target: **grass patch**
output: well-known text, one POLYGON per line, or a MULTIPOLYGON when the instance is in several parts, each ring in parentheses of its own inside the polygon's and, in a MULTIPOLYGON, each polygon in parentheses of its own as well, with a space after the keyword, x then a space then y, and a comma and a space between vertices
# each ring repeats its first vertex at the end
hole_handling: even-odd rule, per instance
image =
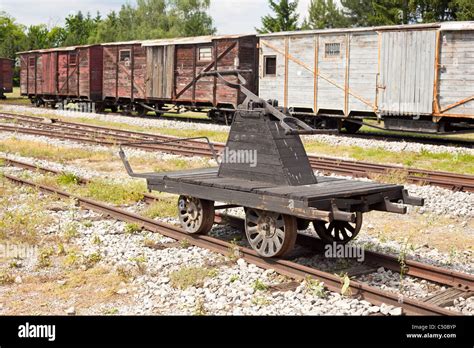
POLYGON ((0 272, 0 286, 9 285, 14 283, 14 279, 12 275, 9 273, 4 272, 0 272))
POLYGON ((340 157, 349 157, 358 161, 364 161, 377 163, 398 164, 413 168, 461 173, 474 175, 474 156, 469 154, 434 153, 425 150, 418 153, 405 151, 396 152, 390 151, 380 148, 364 148, 357 146, 337 146, 337 149, 332 145, 321 142, 313 141, 305 141, 305 147, 308 153, 313 153, 321 155, 332 156, 336 154, 340 157))
POLYGON ((142 227, 138 224, 134 223, 127 223, 125 227, 125 233, 130 234, 136 234, 142 231, 142 227))
POLYGON ((93 199, 117 205, 124 205, 134 203, 142 200, 146 191, 146 184, 143 182, 132 182, 120 184, 112 183, 102 180, 94 180, 84 186, 78 187, 76 190, 79 195, 93 199))
POLYGON ((31 195, 24 196, 18 195, 18 191, 13 188, 3 177, 0 180, 0 240, 7 240, 12 243, 17 243, 36 244, 38 240, 38 232, 44 229, 52 222, 52 218, 48 215, 44 213, 44 206, 52 201, 49 197, 38 202, 37 194, 36 190, 32 190, 31 195), (12 209, 11 197, 16 197, 15 202, 15 208, 12 209))
POLYGON ((167 198, 163 198, 158 201, 152 203, 143 209, 142 215, 152 219, 157 218, 161 218, 166 217, 175 216, 177 212, 177 204, 175 199, 167 198))
POLYGON ((199 287, 203 286, 205 280, 209 277, 216 277, 217 273, 216 269, 212 268, 213 269, 202 267, 183 267, 177 271, 172 272, 170 275, 170 282, 172 287, 177 288, 183 290, 189 287, 199 287))
POLYGON ((253 289, 256 291, 264 291, 268 290, 268 286, 261 281, 262 280, 256 279, 254 283, 253 284, 253 289))
POLYGON ((80 182, 80 178, 76 175, 72 173, 68 173, 64 172, 57 176, 57 183, 60 185, 78 185, 80 182))
POLYGON ((80 159, 86 159, 91 162, 100 162, 113 160, 114 156, 110 152, 102 151, 92 151, 84 149, 80 149, 76 148, 73 150, 62 147, 54 146, 44 142, 38 141, 24 140, 13 137, 0 141, 0 152, 15 153, 24 157, 32 157, 40 159, 56 161, 62 163, 80 159))

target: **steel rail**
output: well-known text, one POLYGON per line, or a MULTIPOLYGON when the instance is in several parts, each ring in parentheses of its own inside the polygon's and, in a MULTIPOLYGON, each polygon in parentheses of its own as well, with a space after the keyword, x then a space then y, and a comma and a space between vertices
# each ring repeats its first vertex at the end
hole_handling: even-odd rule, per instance
MULTIPOLYGON (((313 169, 326 173, 333 173, 358 177, 370 177, 374 174, 389 174, 393 172, 399 172, 403 174, 408 182, 423 185, 427 184, 450 189, 456 191, 474 192, 474 176, 445 172, 407 168, 402 166, 379 164, 339 159, 310 155, 309 159, 313 169)), ((38 117, 26 116, 6 115, 7 118, 20 120, 25 119, 31 124, 39 125, 43 128, 47 127, 51 129, 40 129, 0 125, 0 130, 36 135, 51 136, 63 139, 106 145, 116 145, 120 142, 134 140, 150 140, 179 139, 175 137, 112 129, 102 127, 62 121, 50 124, 42 123, 38 117), (68 135, 64 133, 65 128, 73 128, 84 136, 68 135), (91 134, 84 129, 89 129, 99 132, 91 134), (53 130, 56 126, 61 127, 61 131, 53 130)), ((212 153, 204 142, 195 140, 184 140, 174 145, 135 145, 131 144, 127 146, 149 151, 162 151, 174 154, 189 156, 203 156, 210 157, 212 153)), ((223 149, 225 145, 221 143, 213 143, 214 148, 218 151, 223 149)))
MULTIPOLYGON (((446 269, 412 260, 406 258, 405 265, 404 274, 459 289, 467 292, 474 290, 474 276, 469 274, 446 269)), ((388 255, 373 251, 365 251, 366 262, 374 263, 379 267, 381 266, 396 272, 400 272, 400 264, 398 258, 388 255)), ((48 174, 60 174, 61 171, 35 165, 22 161, 15 160, 1 157, 0 159, 5 164, 33 171, 37 171, 48 174)), ((243 230, 244 223, 243 219, 237 217, 216 213, 215 222, 221 224, 228 223, 237 228, 243 230)), ((299 234, 298 239, 298 244, 320 251, 324 250, 324 243, 318 239, 299 234)), ((158 197, 145 193, 144 200, 150 203, 160 200, 158 197)), ((84 178, 77 178, 81 184, 86 184, 91 181, 84 178)))
MULTIPOLYGON (((331 291, 339 292, 341 288, 341 281, 338 276, 286 260, 280 259, 263 259, 253 250, 243 247, 237 247, 233 244, 208 236, 190 235, 176 227, 166 224, 99 202, 67 193, 58 189, 39 184, 4 173, 3 177, 15 183, 30 186, 62 198, 73 199, 83 208, 108 215, 119 220, 130 223, 135 223, 147 230, 158 233, 178 241, 185 240, 192 245, 203 248, 225 255, 238 252, 241 258, 264 269, 272 269, 281 274, 297 280, 302 280, 311 277, 323 282, 326 288, 331 291)), ((386 304, 403 308, 406 314, 423 315, 459 315, 459 314, 441 307, 425 303, 412 299, 405 299, 401 302, 396 295, 356 281, 351 281, 349 287, 351 295, 368 301, 375 305, 386 304)))

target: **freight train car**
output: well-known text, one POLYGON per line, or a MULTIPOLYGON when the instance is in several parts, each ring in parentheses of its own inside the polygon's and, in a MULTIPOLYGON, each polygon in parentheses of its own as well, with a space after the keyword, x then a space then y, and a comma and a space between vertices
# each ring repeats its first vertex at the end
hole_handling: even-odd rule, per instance
POLYGON ((21 94, 29 97, 36 106, 44 106, 56 107, 58 102, 102 102, 102 45, 91 45, 28 51, 19 53, 21 66, 20 83, 21 94))
POLYGON ((6 58, 0 58, 0 99, 4 99, 6 98, 5 93, 12 93, 13 91, 13 60, 6 58))
POLYGON ((238 104, 245 98, 241 93, 224 85, 214 77, 200 77, 200 73, 212 70, 228 70, 241 69, 249 89, 256 91, 257 84, 256 72, 258 68, 257 40, 255 35, 229 35, 227 36, 205 36, 190 38, 167 39, 104 44, 104 100, 107 106, 114 108, 119 107, 127 113, 134 110, 141 114, 153 111, 159 114, 167 111, 169 106, 199 111, 208 109, 213 118, 231 117, 238 104))
POLYGON ((361 126, 361 119, 368 117, 383 119, 386 128, 396 130, 439 132, 474 128, 474 22, 452 22, 444 23, 366 28, 336 29, 276 33, 260 35, 259 96, 265 99, 275 99, 292 114, 317 127, 330 128, 345 128, 350 132, 356 132, 361 126))

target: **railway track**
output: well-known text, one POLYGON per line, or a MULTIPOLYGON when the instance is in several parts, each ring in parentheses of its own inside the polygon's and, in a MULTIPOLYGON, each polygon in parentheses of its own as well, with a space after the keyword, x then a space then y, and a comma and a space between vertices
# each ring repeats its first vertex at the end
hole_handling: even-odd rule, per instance
MULTIPOLYGON (((0 124, 0 131, 16 132, 26 134, 47 136, 62 139, 109 146, 124 143, 151 142, 147 144, 131 144, 127 146, 148 151, 161 151, 178 155, 211 157, 213 153, 206 142, 195 140, 189 140, 167 143, 167 141, 177 141, 175 137, 137 132, 76 123, 52 119, 47 119, 31 116, 1 113, 0 118, 10 122, 10 124, 0 124)), ((445 172, 416 169, 393 165, 378 164, 338 159, 312 155, 308 157, 313 168, 325 174, 336 174, 367 178, 371 178, 375 176, 394 175, 400 176, 408 182, 423 185, 432 185, 457 191, 474 192, 474 176, 445 172)), ((215 151, 222 151, 225 145, 221 143, 213 143, 215 151)))
MULTIPOLYGON (((353 139, 371 139, 389 142, 399 142, 414 143, 430 145, 450 146, 459 147, 474 148, 474 140, 448 138, 439 136, 433 137, 429 137, 420 135, 391 133, 389 131, 385 132, 376 131, 372 132, 364 131, 359 131, 357 134, 351 134, 343 132, 334 135, 339 137, 353 139)), ((207 124, 216 124, 225 125, 225 122, 217 123, 210 118, 167 115, 165 116, 160 116, 160 119, 165 120, 182 122, 186 123, 207 124)), ((122 117, 150 119, 156 120, 158 116, 152 115, 147 115, 143 116, 135 115, 125 115, 121 113, 108 112, 107 115, 119 115, 122 117)), ((20 103, 8 105, 17 105, 25 107, 27 105, 20 103)), ((32 107, 33 109, 37 109, 36 107, 32 107)))
MULTIPOLYGON (((424 301, 409 299, 401 299, 395 294, 367 285, 362 282, 351 280, 350 289, 352 296, 367 300, 376 305, 383 303, 396 306, 401 306, 406 314, 437 315, 453 315, 458 314, 441 307, 451 304, 454 299, 461 296, 468 297, 473 294, 474 286, 474 276, 407 259, 404 265, 404 274, 449 286, 448 290, 435 294, 424 301)), ((185 239, 193 245, 204 248, 226 255, 236 251, 234 244, 208 236, 190 235, 176 227, 161 223, 100 202, 75 196, 63 191, 26 180, 4 173, 5 178, 16 183, 35 187, 47 193, 53 193, 63 198, 73 198, 83 207, 115 218, 124 221, 138 224, 148 230, 159 233, 179 241, 185 239)), ((302 280, 309 276, 323 282, 329 291, 340 291, 340 278, 336 275, 299 264, 288 260, 278 259, 262 259, 253 250, 243 247, 238 247, 238 254, 247 261, 265 269, 273 269, 282 274, 298 280, 302 280)), ((364 264, 369 267, 369 272, 381 266, 396 272, 400 272, 400 263, 397 257, 366 250, 364 264)), ((1 158, 4 164, 48 174, 59 174, 59 171, 27 163, 6 158, 1 158)), ((312 253, 324 251, 324 244, 318 239, 299 234, 297 243, 307 249, 312 253)), ((217 213, 215 219, 216 223, 229 224, 242 230, 243 220, 235 217, 217 213)), ((144 199, 148 202, 154 202, 160 198, 146 193, 144 199)), ((88 180, 80 178, 79 182, 86 185, 88 180)), ((368 273, 366 268, 363 272, 368 273)))

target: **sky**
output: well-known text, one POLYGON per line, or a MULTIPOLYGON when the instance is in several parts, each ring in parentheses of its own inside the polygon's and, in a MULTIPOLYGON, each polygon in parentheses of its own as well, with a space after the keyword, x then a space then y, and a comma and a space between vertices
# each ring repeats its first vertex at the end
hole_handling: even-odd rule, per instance
MULTIPOLYGON (((0 11, 5 11, 17 20, 18 23, 28 25, 44 23, 49 26, 62 25, 65 17, 69 14, 79 10, 93 14, 98 11, 104 15, 113 10, 119 10, 122 4, 126 3, 128 0, 78 0, 74 1, 60 0, 0 0, 0 11)), ((251 33, 255 31, 255 26, 260 27, 261 21, 261 17, 270 12, 267 0, 211 0, 211 6, 210 13, 214 19, 218 34, 226 34, 251 33)), ((299 11, 301 20, 306 16, 307 8, 310 0, 299 0, 299 11)), ((133 5, 135 0, 129 0, 133 5)))

